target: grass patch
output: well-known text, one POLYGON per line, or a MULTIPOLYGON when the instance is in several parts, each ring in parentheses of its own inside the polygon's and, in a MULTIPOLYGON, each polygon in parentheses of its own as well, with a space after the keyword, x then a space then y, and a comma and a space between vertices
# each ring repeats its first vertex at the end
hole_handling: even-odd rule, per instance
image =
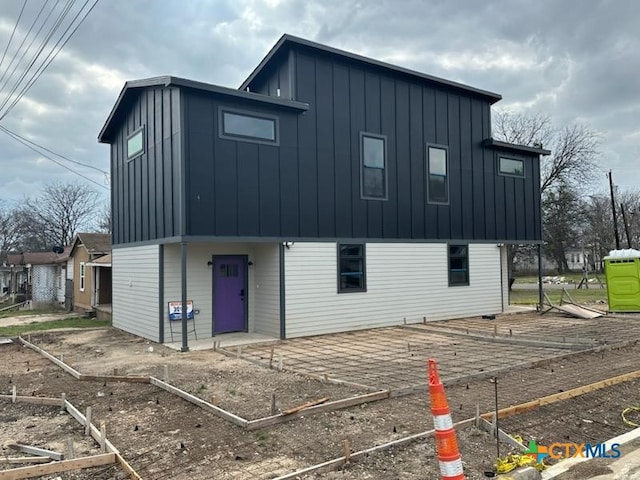
MULTIPOLYGON (((601 301, 607 302, 607 293, 606 289, 594 288, 587 289, 568 289, 568 291, 574 301, 579 304, 583 303, 588 304, 595 303, 601 301)), ((510 292, 510 304, 534 305, 538 303, 538 289, 516 289, 510 292)), ((563 290, 545 290, 545 292, 554 304, 558 304, 563 290)), ((568 300, 565 294, 564 300, 568 300)))
POLYGON ((52 314, 61 314, 65 312, 59 309, 53 308, 47 308, 49 309, 17 310, 0 312, 0 319, 9 317, 24 316, 29 315, 52 314))
POLYGON ((11 337, 21 335, 26 332, 40 331, 56 329, 71 328, 87 328, 106 327, 111 326, 111 320, 98 320, 90 318, 71 317, 71 318, 41 322, 33 322, 28 324, 0 327, 0 336, 11 337))

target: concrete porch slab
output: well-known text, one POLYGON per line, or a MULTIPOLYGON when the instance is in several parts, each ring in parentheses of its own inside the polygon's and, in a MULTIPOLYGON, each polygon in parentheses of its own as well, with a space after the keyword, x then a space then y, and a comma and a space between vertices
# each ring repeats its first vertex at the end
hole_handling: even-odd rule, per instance
MULTIPOLYGON (((219 348, 226 348, 249 345, 269 345, 281 343, 279 339, 265 335, 254 333, 236 332, 234 333, 221 334, 211 338, 196 340, 189 337, 188 342, 189 350, 195 351, 198 350, 206 350, 214 348, 214 342, 217 342, 219 348)), ((164 345, 169 348, 180 351, 182 347, 181 339, 180 341, 164 343, 164 345)))

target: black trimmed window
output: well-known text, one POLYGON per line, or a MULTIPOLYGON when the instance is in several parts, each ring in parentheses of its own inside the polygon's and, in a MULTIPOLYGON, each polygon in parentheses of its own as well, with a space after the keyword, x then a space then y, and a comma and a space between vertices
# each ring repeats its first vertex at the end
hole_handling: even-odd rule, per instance
POLYGON ((278 144, 278 118, 274 116, 220 108, 220 137, 235 140, 239 140, 258 143, 278 144))
POLYGON ((362 292, 366 291, 366 273, 365 250, 365 244, 338 244, 338 293, 362 292))
POLYGON ((447 147, 431 145, 427 145, 427 197, 429 203, 444 204, 449 204, 449 199, 448 161, 448 151, 447 147))
POLYGON ((127 139, 127 159, 132 159, 144 153, 144 127, 141 127, 130 135, 127 139))
POLYGON ((458 286, 469 285, 469 270, 468 265, 469 261, 468 256, 468 245, 448 245, 448 260, 449 282, 449 286, 458 286))
POLYGON ((498 168, 499 174, 508 176, 512 176, 524 178, 525 176, 525 166, 524 161, 525 160, 499 156, 498 161, 498 168))
POLYGON ((386 152, 386 137, 382 135, 378 135, 361 132, 360 137, 361 167, 361 198, 368 199, 387 200, 387 195, 386 152))

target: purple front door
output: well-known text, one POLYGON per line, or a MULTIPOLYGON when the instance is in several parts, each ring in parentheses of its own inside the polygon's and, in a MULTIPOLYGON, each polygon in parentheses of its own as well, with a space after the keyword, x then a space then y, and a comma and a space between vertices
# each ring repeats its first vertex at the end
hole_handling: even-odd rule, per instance
POLYGON ((246 257, 240 256, 213 256, 213 275, 214 323, 213 334, 218 333, 246 331, 246 300, 247 296, 246 267, 246 257))

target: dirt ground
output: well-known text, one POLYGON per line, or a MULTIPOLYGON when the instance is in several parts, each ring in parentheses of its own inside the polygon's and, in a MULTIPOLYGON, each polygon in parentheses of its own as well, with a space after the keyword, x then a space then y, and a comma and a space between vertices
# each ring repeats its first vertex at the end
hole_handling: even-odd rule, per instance
MULTIPOLYGON (((95 424, 106 421, 108 438, 144 479, 270 479, 342 456, 346 439, 352 453, 432 429, 432 422, 427 395, 423 392, 308 416, 256 431, 247 431, 150 384, 77 381, 34 350, 15 344, 0 345, 0 393, 8 394, 15 384, 18 395, 58 397, 63 393, 81 412, 91 405, 95 424)), ((84 374, 152 375, 162 379, 167 369, 170 383, 249 421, 271 415, 272 394, 279 411, 328 396, 333 401, 370 392, 366 389, 321 382, 293 372, 272 370, 213 351, 180 353, 111 328, 31 334, 31 341, 84 374)), ((638 320, 630 320, 625 336, 606 339, 610 346, 627 341, 623 346, 599 352, 565 352, 531 368, 506 371, 498 377, 499 407, 505 407, 640 369, 640 347, 629 341, 638 330, 638 320)), ((501 421, 501 429, 544 444, 556 441, 604 441, 630 429, 619 419, 622 407, 640 404, 637 381, 632 381, 501 421)), ((58 408, 0 401, 0 445, 12 440, 63 452, 70 437, 77 455, 95 454, 98 448, 87 440, 77 422, 58 408)), ((336 471, 300 476, 306 479, 398 479, 439 478, 433 438, 424 438, 404 446, 369 455, 336 471)), ((483 472, 491 470, 496 456, 495 439, 474 428, 463 428, 457 435, 468 480, 486 478, 483 472)), ((473 417, 478 404, 482 412, 494 409, 494 384, 484 379, 446 387, 454 422, 473 417)), ((62 478, 87 479, 127 478, 117 467, 100 467, 68 474, 62 478)), ((490 356, 500 355, 498 350, 485 352, 490 356)), ((13 453, 3 448, 1 455, 13 453)))

